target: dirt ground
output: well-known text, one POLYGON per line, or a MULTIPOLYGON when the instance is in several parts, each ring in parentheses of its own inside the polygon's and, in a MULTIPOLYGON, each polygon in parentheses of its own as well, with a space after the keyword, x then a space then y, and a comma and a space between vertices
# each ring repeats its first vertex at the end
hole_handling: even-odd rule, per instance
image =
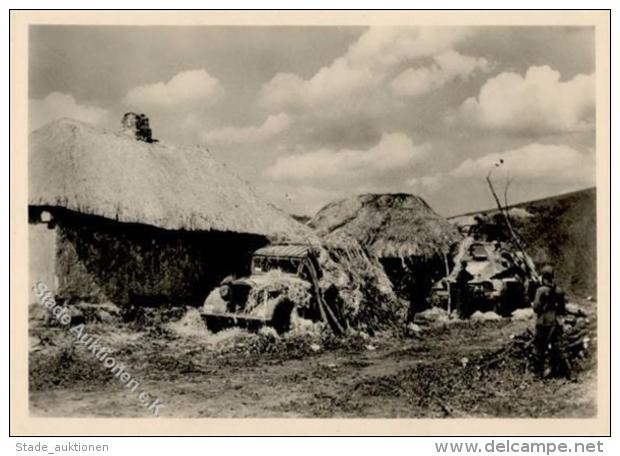
MULTIPOLYGON (((491 353, 510 343, 511 337, 534 325, 532 320, 468 321, 426 326, 413 338, 381 333, 371 338, 355 334, 344 339, 307 334, 290 335, 277 340, 272 334, 251 334, 233 329, 213 336, 190 319, 184 324, 157 326, 139 330, 130 325, 88 324, 84 327, 110 346, 115 359, 127 366, 127 371, 141 381, 140 389, 162 400, 161 416, 170 417, 586 417, 596 415, 595 390, 595 352, 580 364, 573 378, 539 380, 516 359, 490 368, 483 360, 491 353)), ((30 379, 30 412, 36 416, 125 416, 146 417, 153 416, 140 402, 136 394, 124 386, 87 353, 87 347, 76 345, 66 328, 51 328, 31 324, 30 379)), ((596 304, 584 301, 580 303, 593 319, 596 304)))

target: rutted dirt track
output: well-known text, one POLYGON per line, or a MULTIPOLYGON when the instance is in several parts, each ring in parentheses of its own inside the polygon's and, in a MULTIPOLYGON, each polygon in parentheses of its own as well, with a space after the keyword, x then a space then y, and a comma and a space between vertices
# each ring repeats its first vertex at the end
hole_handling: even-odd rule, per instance
MULTIPOLYGON (((586 360, 573 380, 557 379, 542 381, 537 379, 518 362, 487 369, 475 361, 509 343, 511 336, 532 326, 532 321, 459 322, 428 328, 414 339, 381 335, 372 338, 353 337, 343 341, 331 339, 318 342, 309 337, 298 337, 276 341, 269 337, 245 334, 237 331, 215 336, 199 335, 173 336, 152 331, 134 332, 129 330, 110 332, 103 327, 92 328, 105 340, 110 340, 116 356, 134 376, 142 380, 141 389, 159 397, 164 404, 160 415, 176 417, 457 417, 461 416, 546 417, 595 416, 595 368, 592 359, 586 360)), ((50 356, 51 350, 58 351, 60 343, 54 343, 31 353, 31 414, 41 416, 151 416, 135 395, 94 362, 90 363, 84 347, 77 347, 71 356, 50 356)), ((34 335, 48 341, 62 338, 64 328, 44 329, 34 335)))

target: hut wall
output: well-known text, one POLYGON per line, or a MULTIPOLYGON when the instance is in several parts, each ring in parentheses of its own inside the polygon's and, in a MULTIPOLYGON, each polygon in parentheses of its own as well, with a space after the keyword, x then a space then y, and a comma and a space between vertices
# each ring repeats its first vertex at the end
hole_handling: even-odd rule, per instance
POLYGON ((29 286, 29 303, 36 303, 36 298, 32 289, 35 283, 39 281, 43 282, 53 293, 57 287, 56 262, 56 232, 54 228, 49 226, 49 224, 38 220, 34 220, 29 223, 28 235, 29 233, 29 276, 28 280, 29 286))
POLYGON ((80 301, 91 302, 111 301, 121 305, 178 305, 182 304, 201 305, 209 290, 216 286, 222 278, 232 273, 244 273, 249 264, 251 251, 265 244, 266 240, 259 236, 232 233, 169 231, 145 225, 114 222, 104 218, 78 214, 70 211, 62 210, 57 216, 58 243, 57 247, 56 266, 59 279, 57 294, 58 298, 70 302, 80 301))

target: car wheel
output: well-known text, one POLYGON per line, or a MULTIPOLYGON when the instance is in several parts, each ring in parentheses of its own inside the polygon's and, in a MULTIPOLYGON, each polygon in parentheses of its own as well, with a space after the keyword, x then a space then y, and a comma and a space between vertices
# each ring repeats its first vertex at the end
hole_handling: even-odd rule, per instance
POLYGON ((282 334, 290 330, 291 324, 291 316, 294 306, 293 302, 288 300, 284 300, 275 308, 271 322, 271 326, 275 329, 278 334, 282 334))

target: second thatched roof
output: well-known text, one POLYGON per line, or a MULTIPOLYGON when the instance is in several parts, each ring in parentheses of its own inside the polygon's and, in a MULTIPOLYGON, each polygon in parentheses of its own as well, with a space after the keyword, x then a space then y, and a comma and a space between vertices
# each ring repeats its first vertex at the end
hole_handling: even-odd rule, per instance
POLYGON ((63 119, 53 122, 33 132, 29 139, 29 205, 44 206, 58 206, 82 213, 101 216, 123 222, 143 223, 170 230, 196 230, 246 233, 289 239, 307 236, 312 231, 275 207, 259 198, 250 185, 213 158, 207 150, 199 148, 183 148, 161 143, 146 143, 122 134, 97 128, 75 120, 63 119))
POLYGON ((351 236, 380 258, 432 257, 447 252, 452 244, 459 240, 460 236, 456 227, 447 220, 433 211, 423 199, 414 195, 401 193, 399 194, 364 194, 331 203, 320 210, 308 223, 322 235, 342 233, 351 236))

